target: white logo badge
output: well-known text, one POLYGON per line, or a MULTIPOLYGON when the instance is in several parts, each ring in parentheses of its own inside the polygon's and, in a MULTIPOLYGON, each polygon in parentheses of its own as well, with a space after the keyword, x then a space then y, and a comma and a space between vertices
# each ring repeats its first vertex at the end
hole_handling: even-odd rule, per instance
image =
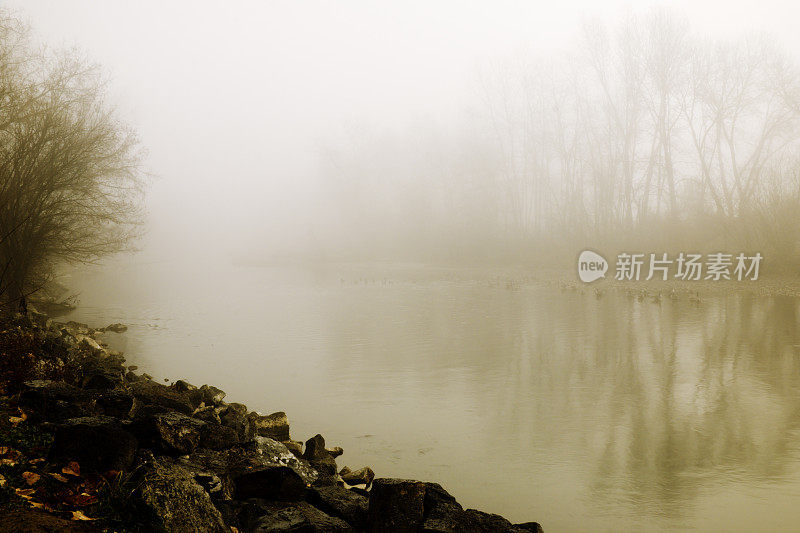
POLYGON ((608 263, 601 255, 589 250, 584 250, 580 255, 578 259, 578 273, 580 280, 586 283, 590 283, 600 278, 604 278, 608 268, 608 263))

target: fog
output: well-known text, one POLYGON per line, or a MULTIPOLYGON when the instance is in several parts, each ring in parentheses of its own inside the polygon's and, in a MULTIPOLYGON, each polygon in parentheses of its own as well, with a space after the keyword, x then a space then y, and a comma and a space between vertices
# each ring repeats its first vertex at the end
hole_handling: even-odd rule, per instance
MULTIPOLYGON (((426 221, 424 212, 441 210, 428 201, 407 201, 406 217, 398 219, 377 218, 363 206, 393 205, 394 188, 374 184, 410 179, 402 188, 411 199, 425 197, 430 178, 419 171, 423 167, 433 174, 442 167, 431 161, 445 153, 462 162, 486 131, 485 79, 517 62, 558 57, 577 41, 584 23, 597 20, 612 27, 629 13, 645 13, 655 3, 595 2, 406 2, 380 6, 365 2, 170 3, 150 2, 11 2, 5 4, 30 22, 38 39, 53 47, 74 46, 106 70, 109 80, 109 99, 140 134, 142 144, 149 152, 144 165, 153 176, 147 199, 147 234, 139 244, 145 256, 157 258, 172 256, 260 257, 309 254, 344 247, 373 249, 377 240, 360 241, 354 234, 365 223, 388 240, 411 240, 430 223, 444 224, 462 215, 452 209, 426 221), (367 170, 360 203, 332 180, 331 163, 347 161, 367 170), (394 238, 400 228, 409 235, 394 238)), ((685 16, 694 31, 717 39, 764 31, 789 52, 800 51, 800 38, 791 24, 797 9, 787 2, 685 2, 667 3, 680 16, 685 16)), ((376 256, 392 255, 391 250, 377 250, 376 256)))

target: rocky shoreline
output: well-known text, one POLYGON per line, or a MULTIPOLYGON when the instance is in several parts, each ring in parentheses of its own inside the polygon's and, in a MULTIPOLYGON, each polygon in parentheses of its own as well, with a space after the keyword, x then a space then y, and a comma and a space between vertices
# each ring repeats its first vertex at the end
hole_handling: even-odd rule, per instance
POLYGON ((109 349, 101 339, 105 331, 124 331, 125 325, 115 324, 98 329, 74 322, 57 322, 36 311, 6 321, 0 336, 0 531, 25 531, 310 532, 542 532, 538 522, 514 524, 500 516, 464 508, 438 483, 376 477, 369 467, 339 469, 335 460, 344 453, 340 447, 328 447, 320 434, 303 442, 292 439, 286 413, 259 414, 241 403, 225 402, 226 393, 211 385, 196 386, 181 380, 166 385, 126 364, 122 353, 109 349))

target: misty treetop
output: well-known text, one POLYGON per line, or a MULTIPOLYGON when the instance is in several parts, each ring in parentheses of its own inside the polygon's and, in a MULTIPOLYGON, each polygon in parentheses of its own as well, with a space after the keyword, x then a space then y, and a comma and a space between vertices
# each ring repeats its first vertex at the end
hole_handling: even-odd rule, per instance
POLYGON ((84 60, 75 50, 54 51, 34 46, 28 27, 7 13, 0 11, 0 296, 15 309, 20 298, 40 288, 60 261, 91 261, 103 255, 126 248, 139 223, 143 181, 138 140, 133 131, 120 121, 105 100, 105 87, 100 69, 84 60))
MULTIPOLYGON (((609 252, 626 248, 664 250, 726 248, 765 252, 770 264, 795 264, 800 257, 800 244, 793 230, 800 218, 800 82, 796 62, 762 35, 716 43, 693 33, 687 20, 657 9, 643 16, 632 15, 613 29, 587 22, 578 44, 540 61, 529 57, 498 63, 480 72, 478 103, 455 134, 417 128, 407 139, 397 136, 379 141, 355 138, 354 147, 334 148, 326 154, 325 166, 335 197, 348 199, 340 213, 347 227, 360 228, 347 219, 373 213, 401 242, 439 254, 443 250, 474 257, 492 250, 499 254, 546 257, 560 250, 570 257, 587 246, 605 247, 609 252), (381 193, 364 194, 370 188, 381 193)), ((350 240, 379 241, 375 223, 355 231, 350 240)))

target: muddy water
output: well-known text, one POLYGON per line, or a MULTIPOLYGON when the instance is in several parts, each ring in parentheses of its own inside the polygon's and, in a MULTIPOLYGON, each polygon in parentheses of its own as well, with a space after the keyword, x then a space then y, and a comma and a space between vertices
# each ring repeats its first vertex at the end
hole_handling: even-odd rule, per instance
POLYGON ((372 466, 379 476, 397 476, 439 481, 464 504, 504 515, 515 521, 539 520, 547 531, 707 531, 784 530, 800 523, 800 308, 798 300, 737 295, 705 298, 700 302, 627 298, 625 294, 566 291, 494 278, 490 273, 395 265, 376 267, 268 268, 135 263, 75 273, 68 282, 81 291, 81 306, 71 317, 97 325, 120 321, 131 325, 127 333, 109 339, 125 350, 129 361, 156 377, 217 384, 228 392, 228 398, 264 412, 287 410, 296 440, 318 433, 345 449, 338 466, 372 466))

